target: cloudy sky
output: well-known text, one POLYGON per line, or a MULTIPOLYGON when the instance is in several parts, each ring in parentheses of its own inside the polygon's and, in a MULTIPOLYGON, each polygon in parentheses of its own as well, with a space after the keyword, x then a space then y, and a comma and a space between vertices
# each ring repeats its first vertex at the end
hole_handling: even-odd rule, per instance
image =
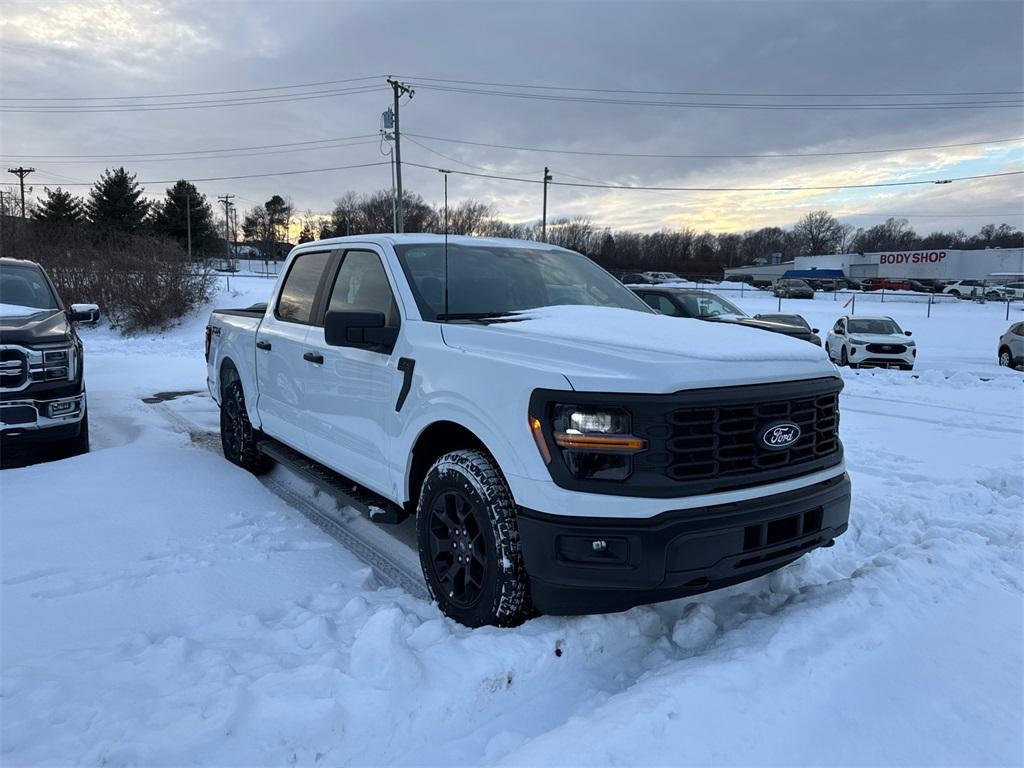
MULTIPOLYGON (((808 210, 827 208, 854 225, 869 225, 890 215, 906 215, 919 231, 962 228, 971 232, 990 220, 1024 225, 1024 176, 1006 176, 948 184, 835 190, 763 191, 776 188, 861 185, 1002 173, 1024 169, 1024 30, 1024 4, 973 2, 457 3, 207 2, 6 3, 0 26, 0 153, 4 166, 32 165, 34 187, 63 185, 82 194, 103 168, 123 164, 146 182, 147 195, 161 195, 167 179, 192 178, 210 197, 233 192, 243 209, 276 193, 291 198, 298 211, 327 212, 338 195, 390 187, 390 170, 376 137, 381 113, 390 103, 389 73, 414 85, 415 97, 402 103, 403 161, 432 167, 405 166, 405 186, 435 203, 441 199, 442 177, 433 167, 538 181, 546 164, 557 183, 729 189, 725 191, 648 191, 551 186, 548 216, 587 214, 598 224, 642 230, 687 226, 724 232, 791 223, 808 210), (226 179, 375 163, 362 168, 226 179), (478 144, 557 150, 546 153, 478 144)), ((511 221, 537 220, 541 205, 540 184, 452 174, 450 199, 484 199, 511 221)))

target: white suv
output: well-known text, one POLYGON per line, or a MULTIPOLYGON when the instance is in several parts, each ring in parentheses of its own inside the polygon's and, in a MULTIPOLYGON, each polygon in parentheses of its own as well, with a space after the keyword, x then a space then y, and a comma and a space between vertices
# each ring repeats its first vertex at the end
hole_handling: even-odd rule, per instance
POLYGON ((908 337, 912 335, 910 331, 903 331, 891 317, 860 317, 842 316, 837 321, 827 337, 825 348, 829 358, 841 365, 853 368, 866 367, 893 367, 912 371, 916 358, 916 342, 908 337))

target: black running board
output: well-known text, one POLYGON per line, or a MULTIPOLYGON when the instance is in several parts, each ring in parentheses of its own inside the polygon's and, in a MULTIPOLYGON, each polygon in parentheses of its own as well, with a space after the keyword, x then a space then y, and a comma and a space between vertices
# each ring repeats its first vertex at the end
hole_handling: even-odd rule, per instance
POLYGON ((375 523, 398 525, 409 515, 404 508, 359 485, 278 441, 267 438, 258 443, 260 452, 337 499, 342 506, 350 506, 375 523))

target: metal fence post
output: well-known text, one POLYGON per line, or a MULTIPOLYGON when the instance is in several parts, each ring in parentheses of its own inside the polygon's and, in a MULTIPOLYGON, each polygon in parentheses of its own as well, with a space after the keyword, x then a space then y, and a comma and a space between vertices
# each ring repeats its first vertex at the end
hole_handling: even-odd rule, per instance
POLYGON ((851 310, 851 315, 855 315, 856 305, 856 293, 854 293, 853 296, 851 310))
POLYGON ((884 287, 883 289, 882 287, 880 294, 881 292, 881 303, 884 303, 885 291, 884 287))
POLYGON ((1005 320, 1009 321, 1010 309, 1010 300, 1011 299, 1007 298, 1006 305, 1006 309, 1005 320))
POLYGON ((778 296, 778 312, 781 312, 781 303, 782 297, 780 296, 782 295, 778 296))
POLYGON ((934 294, 929 293, 928 300, 927 317, 930 318, 931 310, 933 299, 934 294))

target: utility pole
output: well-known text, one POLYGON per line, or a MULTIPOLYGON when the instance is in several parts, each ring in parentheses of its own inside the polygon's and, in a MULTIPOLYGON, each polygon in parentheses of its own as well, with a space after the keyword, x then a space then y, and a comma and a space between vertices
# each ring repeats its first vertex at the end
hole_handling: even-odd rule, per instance
POLYGON ((190 194, 186 193, 187 230, 188 257, 191 263, 192 258, 192 246, 191 223, 190 200, 190 194))
POLYGON ((231 254, 231 240, 229 235, 230 223, 230 210, 233 206, 231 199, 236 196, 232 194, 226 194, 217 198, 224 206, 225 216, 225 239, 226 257, 227 261, 226 265, 228 278, 226 283, 230 291, 230 270, 232 265, 231 254))
POLYGON ((9 168, 8 172, 16 175, 19 177, 21 198, 21 217, 26 219, 25 196, 25 192, 24 177, 35 171, 35 168, 25 168, 20 166, 17 168, 9 168))
POLYGON ((396 180, 396 230, 398 234, 404 232, 404 212, 401 170, 399 102, 401 95, 406 94, 412 99, 414 91, 404 84, 389 77, 387 81, 393 89, 394 95, 394 128, 396 180))
POLYGON ((544 167, 543 188, 542 226, 542 241, 547 243, 546 236, 547 199, 548 183, 553 180, 549 171, 549 167, 544 167))

